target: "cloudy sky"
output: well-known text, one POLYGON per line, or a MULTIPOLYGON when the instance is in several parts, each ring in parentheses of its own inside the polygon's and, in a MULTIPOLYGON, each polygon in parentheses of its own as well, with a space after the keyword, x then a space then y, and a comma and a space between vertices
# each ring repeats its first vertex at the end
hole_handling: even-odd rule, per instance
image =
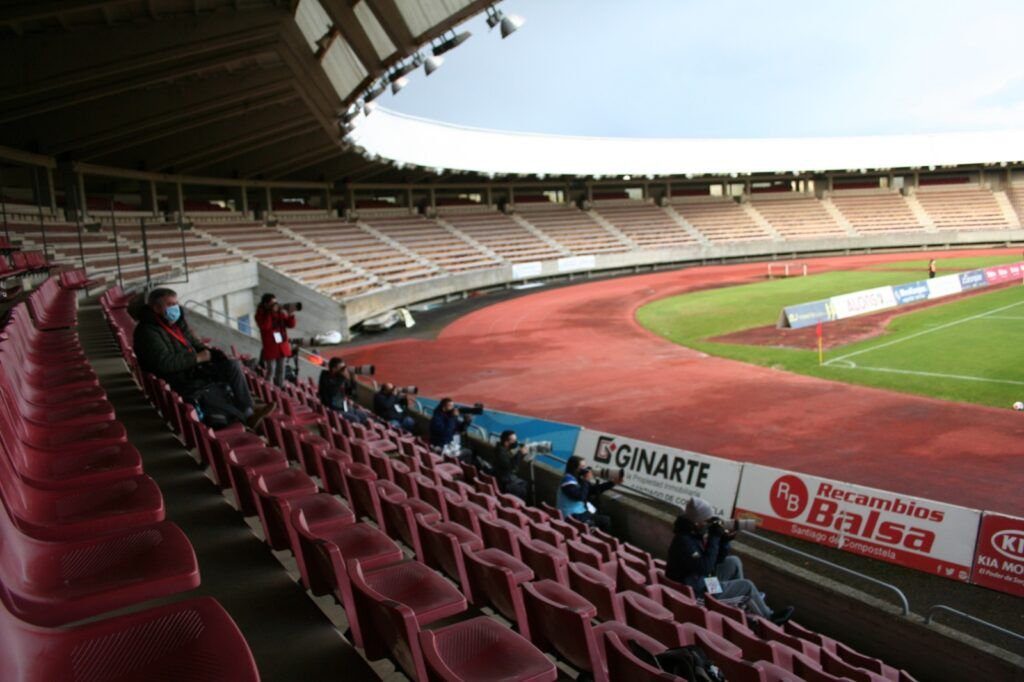
POLYGON ((426 79, 420 69, 397 96, 384 95, 379 104, 400 112, 469 126, 561 134, 652 137, 773 137, 1003 130, 1024 127, 1024 63, 1019 46, 1024 42, 1024 0, 875 0, 772 3, 755 0, 505 0, 499 8, 523 16, 527 23, 505 41, 479 17, 466 24, 473 38, 447 55, 443 67, 426 79))

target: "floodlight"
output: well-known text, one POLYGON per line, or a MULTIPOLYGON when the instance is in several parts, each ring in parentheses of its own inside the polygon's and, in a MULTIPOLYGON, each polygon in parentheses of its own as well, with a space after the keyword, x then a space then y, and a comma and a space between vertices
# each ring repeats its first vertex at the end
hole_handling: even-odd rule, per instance
POLYGON ((526 21, 519 15, 510 14, 504 16, 501 20, 500 24, 501 38, 506 38, 520 28, 526 21))
POLYGON ((365 110, 367 105, 378 97, 384 92, 385 88, 384 83, 379 83, 367 91, 363 98, 365 104, 364 108, 365 110))
POLYGON ((407 75, 413 71, 419 66, 415 59, 396 67, 392 73, 391 78, 392 81, 407 75))
POLYGON ((376 102, 365 102, 363 107, 363 111, 366 116, 368 116, 374 111, 377 106, 376 102))
POLYGON ((434 46, 433 50, 433 55, 437 57, 459 46, 471 37, 471 32, 467 31, 460 32, 462 33, 455 34, 434 46))
POLYGON ((426 76, 430 75, 439 68, 444 62, 444 57, 430 56, 425 60, 424 67, 426 76))
POLYGON ((399 77, 399 78, 391 80, 391 90, 393 94, 396 94, 408 84, 408 79, 404 76, 399 77))
POLYGON ((340 117, 342 123, 347 125, 352 123, 360 114, 360 107, 357 105, 352 105, 347 112, 340 117))

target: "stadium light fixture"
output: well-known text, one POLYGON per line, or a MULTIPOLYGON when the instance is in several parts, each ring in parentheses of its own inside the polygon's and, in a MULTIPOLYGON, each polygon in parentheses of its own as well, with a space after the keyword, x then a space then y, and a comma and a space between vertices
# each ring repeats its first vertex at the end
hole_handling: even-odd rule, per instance
POLYGON ((444 57, 430 56, 425 59, 424 66, 425 75, 428 76, 438 69, 444 62, 444 57))
POLYGON ((363 111, 366 116, 368 116, 376 109, 377 105, 375 102, 365 102, 363 107, 363 111))
POLYGON ((432 48, 433 56, 438 57, 451 50, 457 47, 469 39, 472 35, 470 31, 464 31, 457 34, 451 31, 451 36, 437 44, 432 48))
POLYGON ((406 76, 418 68, 420 62, 414 58, 408 62, 397 67, 393 70, 391 77, 392 82, 396 79, 406 76))
POLYGON ((392 94, 397 94, 401 90, 409 83, 408 79, 404 76, 399 77, 391 79, 391 88, 392 94))
POLYGON ((490 30, 500 25, 500 30, 502 39, 506 38, 520 28, 526 22, 520 15, 508 14, 508 15, 492 6, 487 9, 487 24, 490 30))
POLYGON ((385 91, 385 86, 382 82, 368 89, 363 97, 364 103, 364 110, 365 108, 365 104, 368 104, 380 96, 385 91))
POLYGON ((361 111, 361 107, 357 104, 353 104, 348 110, 348 111, 341 116, 341 122, 345 125, 351 124, 359 115, 361 111))

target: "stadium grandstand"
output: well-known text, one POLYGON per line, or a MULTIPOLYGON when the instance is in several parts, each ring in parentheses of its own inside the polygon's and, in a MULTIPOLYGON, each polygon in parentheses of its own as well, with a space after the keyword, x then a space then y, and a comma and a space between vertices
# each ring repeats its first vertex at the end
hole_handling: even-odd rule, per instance
POLYGON ((472 22, 485 22, 495 42, 529 29, 513 4, 489 0, 51 0, 0 4, 0 635, 0 681, 656 680, 909 682, 1024 679, 1024 512, 1020 413, 1005 409, 1024 384, 1014 352, 1024 261, 1024 131, 802 138, 603 138, 485 129, 402 114, 379 103, 458 55, 472 22), (731 550, 776 610, 770 617, 756 609, 762 595, 717 596, 717 581, 674 581, 669 549, 699 499, 722 534, 740 529, 731 550), (227 425, 206 390, 184 390, 177 369, 160 374, 139 342, 157 326, 191 369, 209 361, 241 373, 208 380, 233 402, 227 425), (568 511, 564 475, 573 455, 610 482, 590 512, 568 511), (1002 325, 973 335, 870 363, 864 355, 980 320, 1002 325), (434 431, 447 394, 476 416, 453 447, 434 431), (335 357, 356 371, 343 404, 325 404, 320 380, 335 357), (506 429, 528 444, 511 480, 503 468, 506 429), (379 402, 385 384, 412 385, 399 390, 410 414, 384 415, 379 402), (264 327, 268 291, 293 315, 288 329, 264 327), (267 345, 288 346, 286 379, 276 382, 267 345), (962 352, 985 357, 961 371, 962 352))

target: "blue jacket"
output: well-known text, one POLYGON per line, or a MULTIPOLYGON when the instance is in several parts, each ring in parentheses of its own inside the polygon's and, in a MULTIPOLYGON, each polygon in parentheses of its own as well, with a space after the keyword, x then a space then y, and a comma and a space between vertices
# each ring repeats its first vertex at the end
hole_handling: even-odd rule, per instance
POLYGON ((451 413, 444 413, 439 409, 435 409, 432 416, 429 427, 431 445, 442 448, 449 444, 460 429, 461 418, 451 413))
POLYGON ((705 590, 704 578, 715 574, 718 565, 729 553, 730 540, 722 536, 709 534, 706 543, 702 536, 686 518, 678 517, 675 526, 675 533, 669 549, 665 574, 668 579, 691 586, 699 597, 705 590))
POLYGON ((573 475, 566 473, 560 485, 556 500, 556 506, 564 514, 575 516, 587 513, 586 503, 591 497, 597 495, 614 486, 613 482, 604 482, 597 484, 592 484, 585 480, 581 481, 576 479, 573 475))

